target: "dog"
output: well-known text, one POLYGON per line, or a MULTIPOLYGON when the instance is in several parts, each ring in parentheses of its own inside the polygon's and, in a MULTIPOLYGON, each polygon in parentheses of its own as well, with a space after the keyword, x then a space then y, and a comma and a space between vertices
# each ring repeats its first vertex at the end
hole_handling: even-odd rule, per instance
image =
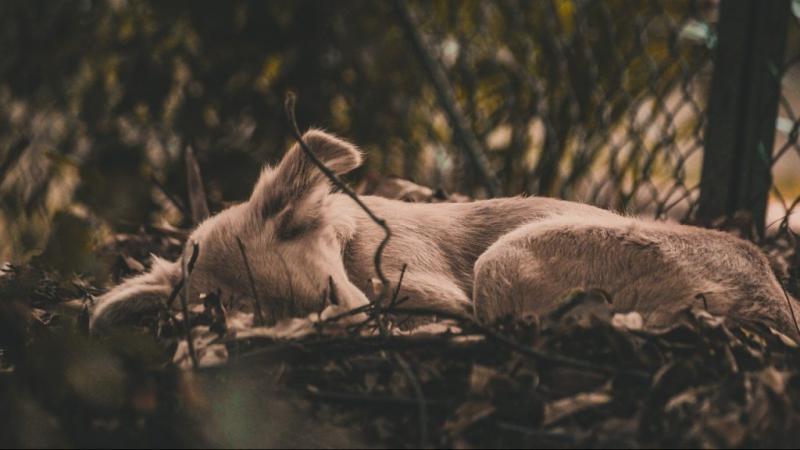
MULTIPOLYGON (((403 266, 407 266, 398 290, 405 306, 458 314, 470 314, 487 323, 504 316, 541 315, 556 308, 564 293, 576 288, 599 289, 610 294, 615 312, 639 311, 646 326, 667 326, 685 307, 705 305, 711 314, 762 321, 786 334, 797 337, 789 301, 763 253, 751 243, 722 232, 668 222, 628 216, 580 203, 540 197, 513 197, 455 203, 411 203, 374 196, 360 196, 362 201, 391 227, 392 236, 382 256, 382 269, 396 290, 403 266)), ((248 200, 208 218, 191 233, 185 251, 188 256, 195 242, 199 249, 186 298, 196 303, 202 294, 218 290, 233 300, 252 303, 257 296, 269 324, 318 311, 329 288, 334 287, 338 306, 346 310, 363 306, 376 299, 374 255, 385 234, 349 196, 332 192, 332 184, 297 145, 292 146, 277 166, 264 168, 248 200), (246 249, 247 264, 237 241, 246 249)), ((124 282, 98 298, 90 316, 90 328, 97 333, 163 307, 165 299, 182 279, 181 263, 155 258, 149 271, 124 282)), ((352 144, 318 129, 304 134, 303 141, 330 170, 342 176, 362 165, 362 153, 352 144)))

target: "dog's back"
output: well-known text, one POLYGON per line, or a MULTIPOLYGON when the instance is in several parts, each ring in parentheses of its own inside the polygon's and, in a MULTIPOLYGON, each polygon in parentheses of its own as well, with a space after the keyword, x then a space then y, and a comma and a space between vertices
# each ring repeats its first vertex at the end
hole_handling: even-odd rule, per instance
MULTIPOLYGON (((403 264, 408 266, 402 291, 417 306, 474 310, 484 320, 493 320, 505 314, 543 313, 557 307, 557 301, 568 291, 575 288, 598 288, 610 293, 615 310, 620 312, 639 311, 647 325, 667 326, 679 311, 690 306, 706 307, 710 313, 765 321, 787 334, 796 335, 785 295, 763 253, 753 244, 726 233, 668 222, 624 216, 584 204, 539 197, 519 197, 450 204, 413 204, 374 197, 364 197, 364 201, 392 226, 393 236, 384 254, 384 268, 391 280, 398 280, 403 264)), ((372 256, 384 234, 363 213, 347 204, 348 199, 336 199, 337 209, 356 218, 357 230, 344 253, 349 276, 356 285, 368 293, 373 275, 372 256)))

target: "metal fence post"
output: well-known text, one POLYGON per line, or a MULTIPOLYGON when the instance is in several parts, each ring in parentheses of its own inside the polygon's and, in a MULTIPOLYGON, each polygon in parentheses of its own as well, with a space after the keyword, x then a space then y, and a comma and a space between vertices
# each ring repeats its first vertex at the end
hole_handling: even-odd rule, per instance
POLYGON ((700 195, 697 214, 700 221, 709 221, 721 216, 732 217, 735 212, 743 210, 751 213, 759 234, 763 238, 767 205, 771 183, 772 153, 783 63, 790 10, 790 0, 768 0, 764 1, 722 0, 718 30, 718 45, 715 56, 710 92, 700 195))

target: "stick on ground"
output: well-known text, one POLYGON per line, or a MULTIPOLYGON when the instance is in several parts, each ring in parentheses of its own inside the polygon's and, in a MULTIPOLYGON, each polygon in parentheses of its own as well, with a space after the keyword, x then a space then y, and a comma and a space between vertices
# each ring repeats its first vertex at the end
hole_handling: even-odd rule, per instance
POLYGON ((303 139, 298 127, 295 115, 296 96, 290 92, 286 94, 285 106, 286 114, 290 124, 290 128, 295 139, 306 155, 331 182, 334 186, 350 197, 368 216, 371 220, 383 229, 385 234, 384 238, 379 245, 376 250, 374 258, 374 264, 376 273, 383 286, 383 292, 378 300, 378 304, 382 299, 387 297, 389 286, 389 281, 382 269, 381 261, 383 252, 391 237, 391 231, 385 220, 375 215, 373 211, 362 202, 358 195, 341 180, 338 175, 327 167, 306 144, 303 139))
POLYGON ((246 270, 254 301, 254 307, 259 326, 263 326, 265 324, 260 302, 255 285, 255 283, 246 253, 245 247, 239 237, 237 235, 236 239, 246 270))

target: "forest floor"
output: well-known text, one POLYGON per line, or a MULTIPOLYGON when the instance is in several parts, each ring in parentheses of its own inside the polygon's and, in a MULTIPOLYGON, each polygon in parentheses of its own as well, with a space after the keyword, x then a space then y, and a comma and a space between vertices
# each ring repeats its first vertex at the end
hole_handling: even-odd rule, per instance
MULTIPOLYGON (((88 311, 78 299, 89 299, 101 291, 80 278, 66 277, 38 269, 35 261, 25 266, 4 265, 0 274, 0 447, 208 447, 797 447, 800 442, 800 349, 794 341, 762 324, 733 322, 709 315, 700 301, 672 326, 661 330, 643 330, 638 314, 613 315, 604 293, 576 291, 564 296, 562 307, 547 317, 503 321, 488 327, 457 318, 442 318, 411 333, 392 327, 397 318, 387 309, 372 312, 366 323, 356 324, 299 319, 267 330, 246 329, 247 316, 224 310, 213 298, 193 309, 189 322, 195 349, 188 351, 181 314, 163 318, 101 338, 88 335, 88 311)), ((138 233, 117 235, 102 251, 117 254, 116 277, 140 272, 149 252, 175 258, 181 242, 163 230, 149 228, 138 233)), ((767 250, 784 266, 797 259, 796 248, 778 241, 767 250)))

